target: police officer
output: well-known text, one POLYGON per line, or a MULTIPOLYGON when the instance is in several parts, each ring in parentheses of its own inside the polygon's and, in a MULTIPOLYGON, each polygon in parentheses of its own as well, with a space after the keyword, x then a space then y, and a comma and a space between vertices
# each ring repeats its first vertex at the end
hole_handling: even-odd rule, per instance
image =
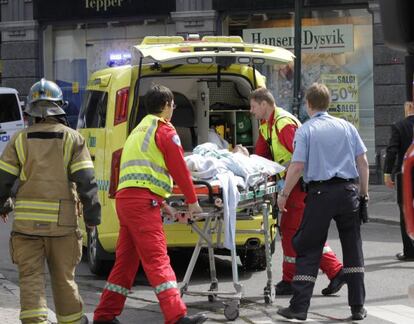
POLYGON ((348 286, 348 300, 351 310, 353 320, 360 320, 366 317, 368 311, 363 307, 365 299, 364 272, 364 264, 360 229, 359 206, 359 199, 367 200, 368 180, 369 169, 365 152, 366 148, 354 126, 345 120, 330 116, 327 112, 330 102, 330 94, 326 85, 313 83, 306 93, 307 112, 311 118, 295 134, 295 147, 291 163, 288 170, 284 189, 278 197, 278 205, 281 211, 286 211, 289 207, 286 202, 302 173, 309 187, 303 219, 298 231, 293 239, 293 245, 297 253, 296 262, 296 273, 292 282, 294 293, 289 307, 281 309, 277 312, 285 318, 306 320, 307 314, 317 274, 324 243, 327 237, 330 223, 333 218, 336 222, 343 250, 344 276, 348 286), (359 190, 355 182, 359 176, 359 190))
MULTIPOLYGON (((293 149, 293 140, 296 131, 301 124, 297 118, 283 109, 276 106, 273 95, 266 88, 258 88, 250 94, 250 99, 251 113, 261 122, 259 136, 255 148, 255 154, 274 160, 280 164, 288 166, 291 160, 293 149)), ((290 196, 287 202, 288 207, 287 211, 283 212, 280 227, 282 248, 284 256, 283 261, 283 276, 281 281, 276 285, 275 289, 276 295, 291 295, 293 291, 291 286, 291 282, 296 270, 296 253, 291 243, 294 235, 298 229, 302 219, 303 211, 305 206, 304 201, 306 194, 298 182, 293 188, 290 196)), ((342 272, 342 264, 339 262, 331 248, 326 244, 322 254, 320 267, 324 273, 326 273, 331 282, 322 292, 325 295, 330 295, 339 291, 344 284, 342 272)))
POLYGON ((22 323, 46 323, 48 316, 45 293, 44 263, 48 264, 58 323, 88 323, 87 317, 83 315, 83 303, 74 280, 75 268, 81 259, 82 235, 78 226, 78 219, 82 212, 87 226, 92 228, 100 223, 101 211, 97 195, 97 185, 95 181, 93 164, 82 136, 67 126, 63 103, 62 91, 54 82, 42 79, 31 87, 28 97, 28 108, 24 111, 35 119, 35 124, 16 133, 4 151, 0 160, 0 214, 7 221, 7 213, 11 211, 9 201, 10 191, 15 180, 19 179, 15 201, 14 219, 10 243, 11 257, 19 271, 20 295, 21 308, 20 319, 22 323))
MULTIPOLYGON (((198 324, 208 320, 204 314, 187 316, 187 309, 180 296, 175 274, 170 264, 160 211, 161 207, 170 216, 174 216, 174 210, 165 203, 164 199, 171 194, 174 179, 187 199, 190 215, 202 211, 198 203, 191 177, 183 156, 183 150, 178 136, 170 121, 175 107, 173 95, 170 89, 160 85, 156 85, 148 91, 145 97, 145 106, 148 113, 128 137, 125 143, 122 155, 118 190, 116 196, 116 207, 120 225, 120 229, 116 252, 116 260, 101 297, 100 302, 94 313, 94 324, 120 323, 116 317, 122 312, 128 293, 132 286, 138 268, 141 262, 148 279, 158 299, 166 324, 198 324)), ((180 221, 186 223, 189 214, 180 221)))

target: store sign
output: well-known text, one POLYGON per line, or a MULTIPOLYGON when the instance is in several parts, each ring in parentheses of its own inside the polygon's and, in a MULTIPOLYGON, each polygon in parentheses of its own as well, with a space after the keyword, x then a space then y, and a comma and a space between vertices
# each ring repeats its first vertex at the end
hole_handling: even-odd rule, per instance
POLYGON ((321 81, 329 88, 331 95, 331 103, 327 111, 332 115, 346 120, 353 124, 358 130, 359 126, 359 104, 358 81, 356 74, 323 74, 321 77, 321 81))
POLYGON ((122 7, 122 5, 124 1, 122 0, 85 0, 85 8, 88 9, 92 9, 98 11, 102 11, 100 10, 106 11, 111 8, 116 7, 122 7))
MULTIPOLYGON (((353 41, 353 24, 347 24, 343 25, 331 25, 309 26, 302 26, 302 50, 305 52, 320 53, 334 53, 351 52, 354 50, 353 41)), ((294 29, 289 27, 290 28, 271 28, 249 29, 243 30, 243 39, 247 42, 264 44, 282 47, 289 50, 293 50, 295 41, 294 36, 294 29)))

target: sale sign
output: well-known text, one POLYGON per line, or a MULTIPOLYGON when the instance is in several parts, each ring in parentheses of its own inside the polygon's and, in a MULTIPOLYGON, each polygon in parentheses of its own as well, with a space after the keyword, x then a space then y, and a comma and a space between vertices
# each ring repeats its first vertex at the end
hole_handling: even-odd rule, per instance
POLYGON ((321 81, 329 88, 331 95, 331 103, 329 107, 328 112, 332 115, 346 120, 353 124, 358 130, 359 126, 359 109, 358 86, 357 74, 323 74, 321 77, 321 81))

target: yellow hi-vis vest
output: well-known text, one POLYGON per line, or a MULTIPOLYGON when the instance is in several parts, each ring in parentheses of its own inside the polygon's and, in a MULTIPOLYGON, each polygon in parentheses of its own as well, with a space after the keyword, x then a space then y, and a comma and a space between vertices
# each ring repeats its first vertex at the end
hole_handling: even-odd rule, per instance
POLYGON ((121 158, 121 162, 119 180, 118 191, 124 188, 131 187, 136 187, 147 188, 152 192, 166 199, 172 192, 173 181, 168 171, 162 154, 156 145, 155 136, 159 122, 167 123, 166 121, 152 114, 148 114, 132 132, 126 140, 121 158))
MULTIPOLYGON (((261 124, 259 128, 260 132, 263 137, 267 142, 271 151, 272 155, 274 161, 282 165, 287 167, 291 160, 292 153, 287 150, 281 143, 278 136, 280 132, 285 126, 290 124, 294 124, 298 127, 302 126, 301 125, 300 121, 293 115, 282 108, 276 107, 274 113, 274 127, 269 129, 267 121, 261 124)), ((285 172, 284 172, 279 175, 282 177, 284 176, 285 172)))

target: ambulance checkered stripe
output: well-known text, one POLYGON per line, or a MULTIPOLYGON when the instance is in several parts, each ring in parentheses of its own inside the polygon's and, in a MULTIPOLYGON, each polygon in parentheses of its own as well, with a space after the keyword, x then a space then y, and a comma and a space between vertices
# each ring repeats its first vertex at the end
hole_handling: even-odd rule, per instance
POLYGON ((58 318, 58 323, 63 323, 61 324, 68 323, 78 323, 83 315, 83 311, 69 315, 60 315, 56 314, 57 320, 58 318))
POLYGON ((135 174, 127 174, 124 176, 120 178, 119 183, 120 184, 126 181, 134 180, 145 181, 151 183, 155 186, 162 188, 167 192, 171 192, 172 188, 171 185, 157 179, 153 176, 152 175, 137 173, 133 173, 135 174))
POLYGON ((293 281, 303 281, 314 282, 312 283, 316 282, 316 277, 315 277, 308 275, 296 275, 293 277, 293 281))
POLYGON ((343 271, 345 274, 360 273, 364 273, 364 267, 345 267, 344 266, 343 271))
POLYGON ((107 191, 109 190, 109 181, 107 180, 96 180, 98 188, 98 190, 107 191))
POLYGON ((107 282, 104 288, 105 289, 122 295, 127 296, 129 292, 129 289, 126 288, 118 285, 107 282))
POLYGON ((159 285, 154 288, 155 292, 157 295, 164 291, 169 290, 167 289, 177 288, 178 286, 176 281, 167 281, 169 282, 165 282, 159 285))

